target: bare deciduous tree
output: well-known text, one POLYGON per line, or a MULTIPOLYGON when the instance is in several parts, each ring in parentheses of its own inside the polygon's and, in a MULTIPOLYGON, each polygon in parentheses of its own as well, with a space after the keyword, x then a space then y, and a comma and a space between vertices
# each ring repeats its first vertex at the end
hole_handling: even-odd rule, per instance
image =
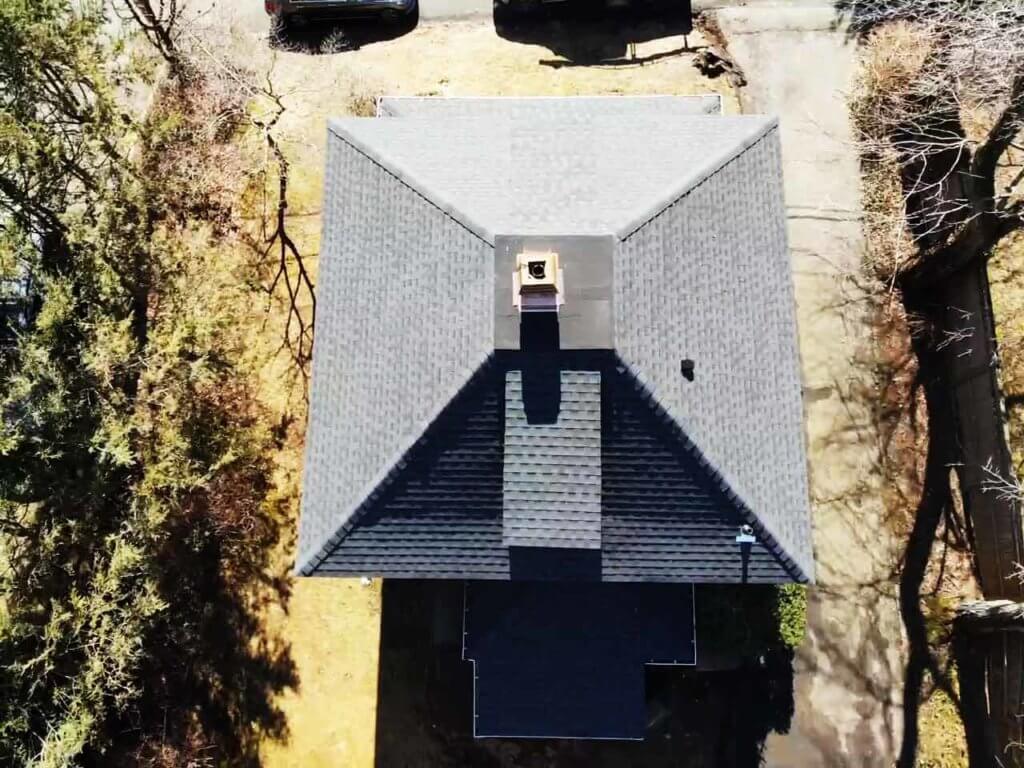
MULTIPOLYGON (((224 122, 233 127, 240 121, 247 121, 265 143, 267 162, 260 175, 265 181, 261 196, 263 207, 258 233, 240 232, 243 238, 269 270, 265 290, 273 301, 283 290, 286 310, 281 349, 287 351, 304 383, 308 383, 312 352, 316 306, 315 285, 300 249, 288 231, 287 222, 290 165, 277 132, 279 121, 286 111, 285 96, 274 85, 273 66, 260 78, 218 54, 185 18, 182 2, 173 0, 118 0, 168 64, 172 81, 189 84, 190 98, 231 88, 235 97, 248 105, 249 109, 232 109, 224 122)), ((210 170, 215 173, 226 173, 222 166, 210 170)))
POLYGON ((855 28, 902 36, 893 55, 870 64, 865 84, 875 95, 855 100, 855 116, 865 155, 893 160, 902 180, 903 205, 900 218, 888 230, 903 241, 894 251, 900 259, 891 266, 897 280, 904 284, 934 282, 974 262, 985 261, 998 241, 1024 224, 1024 144, 1019 140, 1024 123, 1024 3, 1019 0, 980 0, 972 3, 955 0, 863 0, 850 6, 855 28))
POLYGON ((178 0, 121 0, 119 8, 123 8, 130 18, 165 59, 176 74, 180 73, 185 62, 178 49, 178 36, 183 15, 183 7, 178 0))
MULTIPOLYGON (((964 526, 978 579, 987 598, 1022 599, 1021 581, 1014 575, 1024 549, 1019 497, 993 488, 992 476, 1016 484, 1003 424, 995 333, 986 266, 1000 242, 1024 225, 1024 4, 1021 0, 849 0, 845 7, 853 30, 867 42, 861 81, 851 105, 865 171, 864 196, 873 269, 892 292, 908 322, 917 365, 916 383, 927 404, 927 465, 900 576, 900 608, 910 647, 904 691, 904 738, 898 765, 909 768, 916 763, 917 711, 927 673, 947 691, 950 683, 937 665, 921 607, 923 585, 939 525, 957 512, 948 467, 955 468, 964 526)), ((967 728, 972 765, 994 765, 996 744, 1007 745, 1013 737, 1006 725, 1019 710, 1019 702, 986 700, 986 659, 973 643, 966 616, 955 626, 953 651, 960 671, 961 699, 953 698, 967 728)), ((988 674, 1003 674, 989 665, 988 674)))

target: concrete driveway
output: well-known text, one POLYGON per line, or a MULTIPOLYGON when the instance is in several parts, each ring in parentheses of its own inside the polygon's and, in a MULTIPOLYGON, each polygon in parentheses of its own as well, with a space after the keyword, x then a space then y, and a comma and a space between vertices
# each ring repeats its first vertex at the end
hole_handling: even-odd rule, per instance
POLYGON ((743 111, 779 114, 781 124, 790 245, 794 266, 804 381, 818 582, 810 594, 808 639, 798 656, 795 717, 789 735, 770 737, 766 764, 778 768, 889 768, 898 750, 902 675, 902 633, 892 576, 901 545, 885 525, 877 463, 879 439, 872 422, 870 397, 874 383, 870 309, 855 285, 863 256, 860 217, 860 173, 845 101, 855 71, 856 51, 842 29, 835 30, 836 11, 829 5, 795 7, 761 5, 716 12, 730 51, 746 73, 750 84, 740 93, 743 111))

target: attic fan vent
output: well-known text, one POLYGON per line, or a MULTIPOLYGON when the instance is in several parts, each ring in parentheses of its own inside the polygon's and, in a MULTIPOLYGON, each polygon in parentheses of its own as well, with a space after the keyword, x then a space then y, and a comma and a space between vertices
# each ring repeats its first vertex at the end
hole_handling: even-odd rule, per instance
POLYGON ((513 277, 513 304, 522 312, 557 312, 564 301, 563 294, 563 273, 559 265, 558 254, 552 251, 542 252, 525 251, 518 254, 516 260, 516 267, 513 277))

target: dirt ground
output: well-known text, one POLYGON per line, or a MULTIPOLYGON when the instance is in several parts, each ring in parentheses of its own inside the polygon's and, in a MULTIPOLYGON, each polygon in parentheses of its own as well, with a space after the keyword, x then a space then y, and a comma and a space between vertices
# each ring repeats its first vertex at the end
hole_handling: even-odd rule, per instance
MULTIPOLYGON (((846 291, 861 259, 857 193, 859 177, 845 119, 843 95, 854 61, 841 33, 831 28, 831 6, 809 9, 736 9, 722 18, 733 51, 752 83, 744 92, 745 109, 781 115, 791 239, 795 263, 815 510, 815 539, 821 585, 811 594, 809 639, 796 659, 795 712, 790 734, 769 740, 768 764, 780 768, 824 766, 889 766, 897 743, 901 638, 890 581, 895 548, 882 527, 877 477, 873 472, 876 439, 863 397, 871 362, 861 354, 869 339, 865 323, 846 291)), ((292 165, 289 229, 314 270, 318 248, 326 119, 335 115, 372 114, 374 97, 384 95, 722 94, 726 113, 740 112, 740 101, 724 79, 705 79, 692 67, 692 50, 707 42, 680 24, 566 23, 557 20, 527 29, 497 29, 490 18, 424 22, 405 34, 378 40, 372 30, 345 37, 330 30, 307 33, 281 47, 268 45, 265 21, 257 14, 214 5, 200 20, 219 51, 272 78, 288 109, 279 127, 292 165)), ((355 768, 426 765, 438 748, 436 722, 405 734, 376 731, 378 699, 389 706, 396 696, 383 669, 379 688, 381 585, 362 586, 357 580, 298 580, 287 612, 274 617, 291 646, 302 684, 281 703, 290 722, 289 741, 265 746, 267 768, 339 766, 355 768)), ((480 765, 553 765, 553 752, 492 751, 480 765)), ((397 664, 410 664, 426 681, 448 679, 399 653, 397 664)), ((682 741, 656 765, 678 765, 687 751, 682 741)), ((629 754, 611 751, 609 765, 637 764, 629 754)), ((581 753, 564 765, 598 765, 581 753)), ((287 460, 296 469, 301 463, 300 446, 287 460)))

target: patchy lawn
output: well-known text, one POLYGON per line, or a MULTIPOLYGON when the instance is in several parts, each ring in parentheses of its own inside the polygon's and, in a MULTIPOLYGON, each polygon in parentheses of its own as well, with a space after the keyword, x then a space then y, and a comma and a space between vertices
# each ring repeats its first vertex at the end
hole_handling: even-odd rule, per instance
POLYGON ((352 579, 297 579, 286 615, 280 608, 271 614, 271 623, 280 629, 283 640, 290 644, 292 658, 300 673, 299 689, 282 697, 280 704, 288 719, 290 738, 286 743, 267 741, 262 755, 265 768, 282 768, 299 765, 309 768, 342 766, 356 768, 374 766, 374 742, 376 723, 377 679, 380 634, 381 582, 376 580, 367 585, 352 579))

